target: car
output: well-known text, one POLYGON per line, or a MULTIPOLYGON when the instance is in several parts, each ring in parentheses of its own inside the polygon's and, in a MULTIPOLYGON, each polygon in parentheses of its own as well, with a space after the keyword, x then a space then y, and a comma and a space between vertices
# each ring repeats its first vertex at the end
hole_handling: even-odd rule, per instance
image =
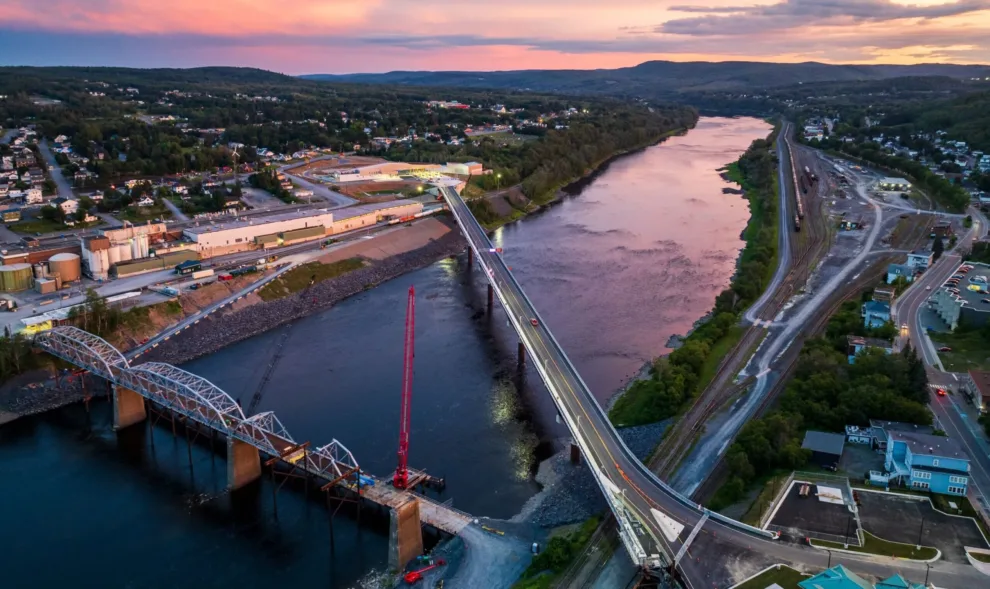
POLYGON ((926 287, 926 291, 928 291, 932 290, 932 285, 931 287, 930 285, 926 287))
POLYGON ((946 396, 946 390, 943 388, 938 388, 936 391, 938 396, 946 396))
POLYGON ((535 318, 530 318, 530 323, 534 326, 538 326, 539 324, 537 319, 535 318))
POLYGON ((985 299, 981 299, 981 303, 988 304, 990 304, 990 299, 984 298, 985 299))
POLYGON ((951 348, 946 346, 944 346, 937 349, 940 352, 951 352, 951 348))

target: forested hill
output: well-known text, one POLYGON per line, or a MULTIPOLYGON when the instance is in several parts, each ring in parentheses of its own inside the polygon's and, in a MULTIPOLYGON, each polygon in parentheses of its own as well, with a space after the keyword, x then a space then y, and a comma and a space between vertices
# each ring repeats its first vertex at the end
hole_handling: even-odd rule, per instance
POLYGON ((944 76, 954 78, 990 77, 990 66, 971 66, 944 64, 891 65, 832 65, 813 62, 790 64, 755 62, 685 62, 649 61, 629 68, 590 70, 527 70, 488 72, 451 71, 447 72, 393 72, 382 74, 361 74, 339 75, 315 74, 301 77, 312 80, 364 83, 514 89, 551 92, 647 96, 659 97, 685 92, 732 90, 747 90, 813 82, 887 79, 905 76, 944 76))

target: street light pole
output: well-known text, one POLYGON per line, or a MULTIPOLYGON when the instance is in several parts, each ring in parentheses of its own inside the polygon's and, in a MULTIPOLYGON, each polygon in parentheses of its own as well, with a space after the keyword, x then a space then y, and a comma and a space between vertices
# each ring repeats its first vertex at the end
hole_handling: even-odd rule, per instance
POLYGON ((826 568, 829 569, 831 568, 830 564, 831 564, 832 551, 827 549, 826 550, 828 553, 828 563, 826 568))
POLYGON ((926 588, 927 586, 928 588, 929 575, 931 566, 930 563, 926 563, 926 576, 924 584, 926 588))

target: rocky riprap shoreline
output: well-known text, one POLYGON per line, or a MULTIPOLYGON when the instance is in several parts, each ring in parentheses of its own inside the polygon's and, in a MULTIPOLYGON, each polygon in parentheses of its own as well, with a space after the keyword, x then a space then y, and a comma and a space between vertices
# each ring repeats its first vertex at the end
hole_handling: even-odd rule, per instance
MULTIPOLYGON (((0 413, 3 417, 0 422, 11 421, 16 418, 41 413, 83 400, 86 394, 78 379, 62 380, 61 386, 57 386, 54 381, 34 382, 22 386, 10 387, 0 393, 0 413)), ((89 394, 93 394, 91 384, 89 394)))
POLYGON ((306 291, 304 301, 300 292, 277 300, 256 303, 240 310, 214 315, 173 337, 141 359, 146 360, 180 364, 214 352, 224 347, 329 307, 351 296, 406 273, 426 266, 446 257, 455 255, 465 250, 466 242, 459 232, 453 231, 421 248, 379 261, 373 261, 368 266, 316 284, 306 291))
MULTIPOLYGON (((536 479, 543 487, 540 493, 530 499, 512 521, 532 523, 544 527, 554 527, 584 521, 609 509, 600 489, 583 458, 580 465, 572 464, 569 459, 570 452, 569 448, 556 454, 540 464, 536 479)), ((632 452, 641 460, 645 460, 660 441, 670 421, 619 429, 619 434, 632 452)))

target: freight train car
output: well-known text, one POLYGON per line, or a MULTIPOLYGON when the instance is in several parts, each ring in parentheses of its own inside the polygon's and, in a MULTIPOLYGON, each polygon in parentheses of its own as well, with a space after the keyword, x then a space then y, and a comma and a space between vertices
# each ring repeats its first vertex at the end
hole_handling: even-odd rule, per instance
POLYGON ((796 232, 800 232, 801 228, 801 221, 799 216, 795 214, 794 221, 794 228, 796 232))

